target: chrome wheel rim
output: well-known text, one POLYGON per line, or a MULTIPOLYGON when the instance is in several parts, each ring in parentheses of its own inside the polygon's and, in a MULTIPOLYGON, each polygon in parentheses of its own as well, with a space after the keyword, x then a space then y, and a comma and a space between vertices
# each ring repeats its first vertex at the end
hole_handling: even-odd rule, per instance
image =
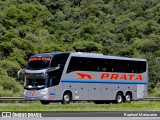
POLYGON ((64 100, 68 102, 70 99, 69 95, 64 95, 64 100))
POLYGON ((117 102, 120 103, 122 102, 122 97, 123 96, 119 95, 117 97, 117 102))
POLYGON ((130 101, 131 99, 130 95, 126 95, 126 101, 130 101))

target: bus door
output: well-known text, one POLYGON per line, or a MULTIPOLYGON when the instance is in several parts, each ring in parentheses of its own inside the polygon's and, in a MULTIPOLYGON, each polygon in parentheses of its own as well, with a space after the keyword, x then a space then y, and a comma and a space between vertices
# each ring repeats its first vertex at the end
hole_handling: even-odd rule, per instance
POLYGON ((48 84, 49 88, 49 95, 52 97, 49 97, 53 99, 53 98, 57 100, 60 99, 62 90, 61 89, 61 84, 59 84, 61 79, 62 74, 66 61, 68 57, 68 54, 59 54, 55 56, 52 58, 52 61, 50 67, 53 68, 51 67, 55 68, 53 67, 57 68, 55 67, 59 68, 55 70, 48 73, 49 75, 49 80, 48 84), (56 97, 53 97, 54 96, 56 97))

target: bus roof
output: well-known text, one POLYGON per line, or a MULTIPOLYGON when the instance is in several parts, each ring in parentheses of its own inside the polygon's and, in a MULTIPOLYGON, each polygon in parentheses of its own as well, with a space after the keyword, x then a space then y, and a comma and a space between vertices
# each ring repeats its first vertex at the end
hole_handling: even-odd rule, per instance
POLYGON ((113 56, 105 55, 97 53, 92 53, 78 52, 54 52, 50 53, 47 53, 37 54, 30 57, 43 57, 41 56, 46 57, 53 57, 54 55, 61 54, 70 54, 70 56, 81 57, 97 58, 100 58, 107 59, 105 58, 109 59, 113 59, 124 60, 128 60, 143 61, 148 61, 146 59, 136 58, 122 57, 117 56, 113 56))
POLYGON ((37 54, 30 57, 53 57, 54 55, 61 54, 66 54, 64 53, 68 54, 70 53, 64 52, 54 52, 50 53, 45 53, 37 54))
POLYGON ((109 59, 113 59, 124 60, 129 60, 142 61, 148 61, 146 59, 136 58, 122 57, 116 56, 112 56, 106 55, 95 53, 88 53, 78 52, 74 52, 76 53, 71 53, 71 56, 84 57, 97 58, 102 58, 107 59, 105 58, 109 59))

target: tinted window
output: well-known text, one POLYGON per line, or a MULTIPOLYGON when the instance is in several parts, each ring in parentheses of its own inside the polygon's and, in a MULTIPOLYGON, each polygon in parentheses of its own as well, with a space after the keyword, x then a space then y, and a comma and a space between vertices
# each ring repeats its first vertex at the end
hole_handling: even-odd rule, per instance
POLYGON ((75 57, 72 57, 69 64, 67 71, 67 73, 74 71, 92 71, 109 72, 117 72, 134 73, 141 73, 146 71, 146 62, 144 61, 139 61, 123 60, 106 59, 92 58, 75 57))
POLYGON ((68 58, 69 54, 65 53, 67 54, 58 54, 54 56, 51 63, 51 67, 58 67, 56 66, 61 65, 63 68, 68 58))

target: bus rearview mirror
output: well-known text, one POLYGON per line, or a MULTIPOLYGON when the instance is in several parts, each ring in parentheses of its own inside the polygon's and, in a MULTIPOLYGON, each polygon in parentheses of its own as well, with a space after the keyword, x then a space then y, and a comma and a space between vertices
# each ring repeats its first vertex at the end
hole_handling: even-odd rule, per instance
POLYGON ((25 69, 20 69, 17 73, 17 78, 20 79, 20 76, 21 72, 25 71, 25 69))

